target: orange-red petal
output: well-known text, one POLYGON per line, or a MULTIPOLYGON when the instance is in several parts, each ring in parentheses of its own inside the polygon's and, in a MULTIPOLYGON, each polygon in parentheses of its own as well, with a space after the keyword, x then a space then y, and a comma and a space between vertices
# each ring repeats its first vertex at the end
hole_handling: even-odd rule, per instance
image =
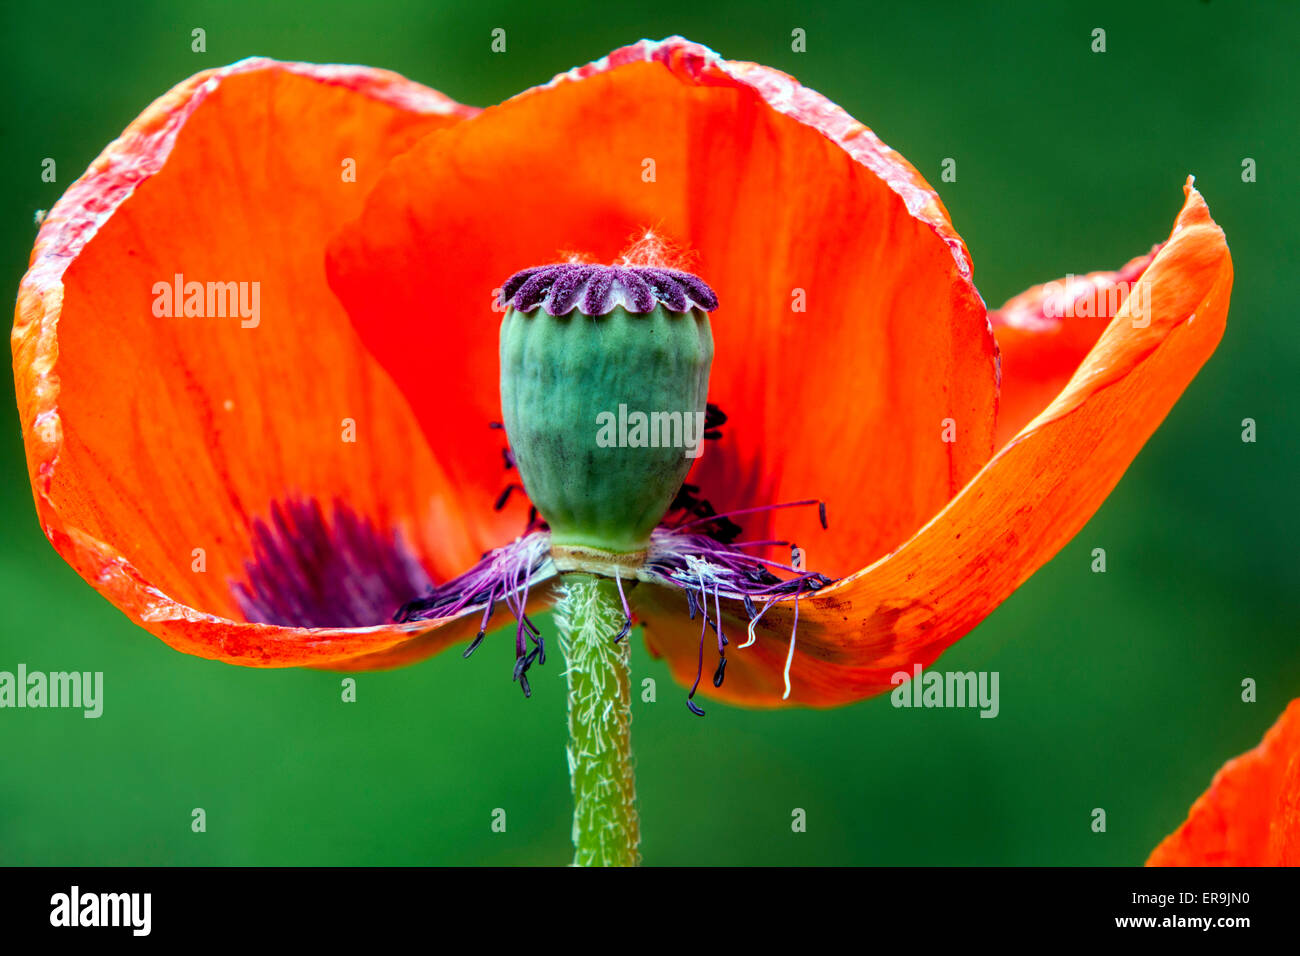
POLYGON ((1131 260, 1119 270, 1069 277, 1034 287, 1014 297, 990 315, 999 348, 1001 363, 1001 379, 995 445, 1000 449, 1059 394, 1094 345, 1153 258, 1157 250, 1131 260))
MULTIPOLYGON (((982 303, 972 284, 969 256, 935 193, 912 167, 837 106, 776 70, 723 60, 703 47, 675 38, 635 44, 427 138, 393 162, 359 219, 331 246, 330 279, 365 341, 405 393, 455 482, 490 489, 497 439, 484 425, 499 416, 496 287, 518 269, 553 261, 569 250, 609 262, 647 227, 692 252, 691 267, 719 293, 711 397, 729 417, 720 442, 711 443, 690 479, 719 510, 814 497, 828 500, 833 529, 815 541, 817 567, 845 575, 900 543, 946 503, 990 457, 995 401, 995 346, 982 303), (957 441, 944 441, 946 419, 951 419, 957 441)), ((815 515, 781 512, 748 522, 754 538, 802 536, 817 527, 815 515)))
POLYGON ((428 573, 440 578, 464 570, 484 546, 460 520, 460 504, 399 393, 366 353, 324 280, 326 238, 357 211, 385 161, 422 135, 458 123, 475 111, 386 71, 250 60, 192 77, 155 102, 72 185, 43 224, 20 291, 12 340, 19 407, 39 521, 53 544, 77 571, 129 616, 179 650, 246 665, 320 664, 383 651, 436 624, 306 628, 248 623, 231 587, 244 578, 261 522, 293 498, 352 514, 379 538, 399 533, 428 573), (158 317, 154 285, 178 274, 198 282, 242 282, 259 284, 259 319, 158 317), (355 422, 356 442, 345 441, 347 418, 355 422))
MULTIPOLYGON (((1096 510, 1216 346, 1224 330, 1232 282, 1232 266, 1224 236, 1189 179, 1185 202, 1169 239, 1142 274, 1148 315, 1135 325, 1126 301, 1061 391, 928 524, 892 554, 801 601, 788 703, 822 706, 840 705, 891 689, 894 674, 911 673, 914 663, 929 666, 947 647, 966 634, 1077 533, 1096 510)), ((783 670, 794 614, 793 601, 786 600, 762 618, 757 645, 730 653, 725 685, 711 695, 750 705, 780 705, 784 691, 783 670)), ((638 587, 630 597, 647 624, 647 639, 684 683, 695 680, 699 623, 687 622, 675 598, 661 589, 638 587)), ((744 627, 734 605, 729 617, 735 633, 744 627)), ((815 550, 808 566, 818 567, 815 550)))
POLYGON ((1258 746, 1225 764, 1214 777, 1208 790, 1194 803, 1185 822, 1154 849, 1146 864, 1152 866, 1300 866, 1300 699, 1292 701, 1258 746))

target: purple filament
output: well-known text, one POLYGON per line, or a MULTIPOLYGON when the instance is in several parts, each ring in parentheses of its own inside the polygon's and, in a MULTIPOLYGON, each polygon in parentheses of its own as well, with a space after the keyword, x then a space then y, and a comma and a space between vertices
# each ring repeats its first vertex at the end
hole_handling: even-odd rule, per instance
POLYGON ((618 643, 629 633, 632 626, 632 619, 630 610, 621 581, 621 574, 615 574, 616 584, 622 605, 625 621, 621 629, 614 639, 614 643, 618 643))
POLYGON ((513 679, 520 684, 525 696, 531 696, 531 688, 526 675, 533 662, 545 664, 545 645, 538 628, 526 614, 530 586, 549 559, 549 535, 544 532, 535 532, 488 553, 474 567, 457 577, 440 585, 430 587, 425 595, 403 605, 393 617, 400 623, 451 618, 483 608, 479 632, 463 654, 467 659, 482 642, 498 601, 503 601, 516 620, 516 656, 513 679), (526 649, 529 639, 534 645, 531 651, 526 649))
POLYGON ((834 580, 818 572, 805 571, 740 550, 744 546, 789 543, 774 541, 753 541, 732 545, 687 529, 693 526, 737 515, 795 506, 819 504, 819 513, 824 514, 824 504, 815 499, 701 517, 674 528, 660 527, 654 531, 643 572, 650 572, 663 583, 684 591, 691 620, 700 612, 701 624, 696 677, 687 696, 687 708, 700 717, 705 712, 693 701, 703 675, 704 643, 710 625, 716 633, 719 661, 713 677, 714 687, 721 687, 725 679, 727 639, 723 630, 721 598, 741 601, 752 627, 778 599, 794 597, 795 611, 786 671, 787 675, 797 635, 799 596, 832 584, 834 580), (770 569, 775 568, 791 573, 792 577, 780 578, 770 569), (755 599, 765 600, 761 611, 756 607, 755 599), (709 597, 714 605, 710 621, 709 597))

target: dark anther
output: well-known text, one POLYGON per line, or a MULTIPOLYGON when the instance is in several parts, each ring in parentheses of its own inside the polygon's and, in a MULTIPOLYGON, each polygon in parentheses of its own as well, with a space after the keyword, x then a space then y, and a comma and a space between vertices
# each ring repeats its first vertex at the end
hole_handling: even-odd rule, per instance
POLYGON ((686 588, 684 590, 686 595, 690 620, 694 620, 696 615, 699 610, 699 606, 693 590, 686 588))
POLYGON ((715 538, 723 543, 733 543, 742 533, 743 529, 737 524, 729 519, 721 519, 716 526, 718 530, 715 534, 715 538))
POLYGON ((825 531, 828 529, 827 511, 825 502, 821 501, 819 504, 819 516, 821 525, 825 531))
POLYGON ((717 668, 713 676, 713 683, 716 688, 720 688, 725 678, 725 673, 727 661, 727 657, 721 656, 717 668))
POLYGON ((720 407, 712 403, 706 403, 706 409, 704 422, 705 428, 703 437, 708 440, 717 440, 722 437, 720 427, 727 422, 727 417, 720 407))
POLYGON ((705 713, 694 701, 688 698, 686 703, 691 712, 697 716, 704 717, 705 713))
POLYGON ((516 490, 522 490, 519 485, 512 483, 507 485, 495 501, 494 506, 494 511, 501 511, 506 505, 512 493, 516 490))
MULTIPOLYGON (((684 483, 669 509, 670 512, 685 512, 694 519, 715 517, 718 513, 709 501, 697 497, 698 486, 684 483)), ((743 531, 739 525, 727 518, 719 518, 713 524, 714 530, 710 535, 716 540, 723 543, 732 543, 743 531)))
POLYGON ((541 651, 540 645, 532 649, 528 654, 517 657, 514 669, 514 675, 513 680, 518 681, 523 680, 527 671, 538 658, 541 651))
MULTIPOLYGON (((512 483, 504 488, 494 503, 494 511, 501 511, 507 504, 512 493, 517 490, 523 492, 524 490, 520 485, 512 483)), ((510 471, 517 468, 517 462, 513 453, 508 445, 500 450, 505 471, 510 471)), ((524 531, 525 536, 532 532, 536 523, 536 508, 530 508, 529 519, 524 531)), ((491 429, 501 429, 505 426, 499 422, 493 421, 488 423, 491 429)))
POLYGON ((531 698, 531 687, 526 675, 528 670, 544 653, 543 646, 539 643, 528 654, 517 657, 514 669, 514 680, 520 683, 525 697, 531 698))
POLYGON ((614 643, 616 644, 620 642, 627 636, 631 629, 632 625, 632 621, 630 617, 628 617, 621 629, 614 639, 614 643))
POLYGON ((539 514, 535 505, 530 505, 527 522, 524 531, 525 536, 535 531, 544 531, 549 529, 549 525, 543 520, 541 520, 539 514))
POLYGON ((467 646, 462 655, 463 659, 468 659, 482 643, 485 637, 485 631, 480 630, 472 642, 467 646))
POLYGON ((758 615, 754 604, 749 595, 745 594, 743 597, 743 602, 748 617, 751 621, 758 615))
POLYGON ((403 604, 393 615, 392 620, 396 623, 407 623, 414 619, 415 614, 427 610, 436 604, 430 588, 430 593, 423 597, 413 599, 403 604))

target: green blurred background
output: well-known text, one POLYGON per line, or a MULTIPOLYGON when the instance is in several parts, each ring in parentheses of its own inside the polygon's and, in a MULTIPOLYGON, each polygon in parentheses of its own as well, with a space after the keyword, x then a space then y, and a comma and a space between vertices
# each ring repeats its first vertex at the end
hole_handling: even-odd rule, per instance
MULTIPOLYGON (((659 679, 658 704, 636 704, 634 730, 647 864, 1137 864, 1175 826, 1224 760, 1254 745, 1300 687, 1296 595, 1297 261, 1293 167, 1300 148, 1300 81, 1294 64, 1300 5, 1285 3, 894 4, 656 3, 637 10, 563 2, 249 2, 4 4, 1 237, 5 287, 15 291, 36 232, 32 220, 146 104, 189 73, 252 55, 389 67, 466 102, 485 105, 635 39, 681 33, 729 56, 778 66, 831 97, 907 156, 939 189, 973 255, 979 288, 992 306, 1035 282, 1120 264, 1167 235, 1190 171, 1230 241, 1237 276, 1226 340, 1102 509, 1070 546, 942 660, 943 668, 1001 672, 1001 716, 986 721, 970 710, 894 710, 886 698, 831 712, 749 712, 712 705, 705 721, 690 716, 664 668, 635 643, 634 673, 659 679), (490 30, 508 30, 509 54, 489 53, 490 30), (1091 548, 1107 549, 1109 573, 1090 573, 1091 548), (60 183, 41 183, 42 158, 57 158, 60 183), (939 183, 942 158, 957 159, 958 182, 939 183), (1258 420, 1258 443, 1242 444, 1242 418, 1258 420), (191 28, 207 30, 207 53, 190 52, 191 28), (1092 28, 1107 29, 1107 53, 1090 52, 1092 28), (1258 681, 1258 703, 1241 702, 1241 680, 1258 681), (808 811, 807 833, 790 832, 794 807, 808 811), (807 30, 807 53, 791 52, 792 28, 807 30), (1107 833, 1091 832, 1092 808, 1107 810, 1107 833), (1242 183, 1242 158, 1258 162, 1258 182, 1242 183)), ((570 857, 561 668, 543 668, 528 702, 487 661, 450 655, 398 672, 360 676, 358 703, 342 704, 336 674, 242 669, 180 655, 132 625, 63 564, 37 529, 12 402, 0 432, 0 669, 103 670, 105 716, 87 721, 76 711, 0 710, 0 862, 11 864, 560 864, 570 857), (190 832, 191 808, 206 808, 207 833, 190 832), (507 833, 490 830, 494 807, 508 810, 507 833)))

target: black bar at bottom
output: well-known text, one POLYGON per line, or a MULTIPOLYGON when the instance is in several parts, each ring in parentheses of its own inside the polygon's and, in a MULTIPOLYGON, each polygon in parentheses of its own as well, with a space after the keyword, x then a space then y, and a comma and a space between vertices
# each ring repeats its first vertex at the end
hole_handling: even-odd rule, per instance
POLYGON ((694 946, 714 937, 730 946, 748 935, 771 944, 771 933, 802 935, 810 947, 845 927, 866 946, 892 936, 929 943, 950 939, 1123 938, 1184 940, 1197 935, 1224 943, 1261 930, 1272 936, 1294 931, 1298 881, 1288 870, 980 869, 643 870, 603 873, 576 870, 422 869, 13 868, 0 870, 0 930, 7 942, 26 937, 75 937, 79 943, 133 939, 197 940, 207 944, 275 939, 336 945, 349 938, 373 942, 398 933, 457 948, 467 932, 485 942, 598 939, 694 946))

